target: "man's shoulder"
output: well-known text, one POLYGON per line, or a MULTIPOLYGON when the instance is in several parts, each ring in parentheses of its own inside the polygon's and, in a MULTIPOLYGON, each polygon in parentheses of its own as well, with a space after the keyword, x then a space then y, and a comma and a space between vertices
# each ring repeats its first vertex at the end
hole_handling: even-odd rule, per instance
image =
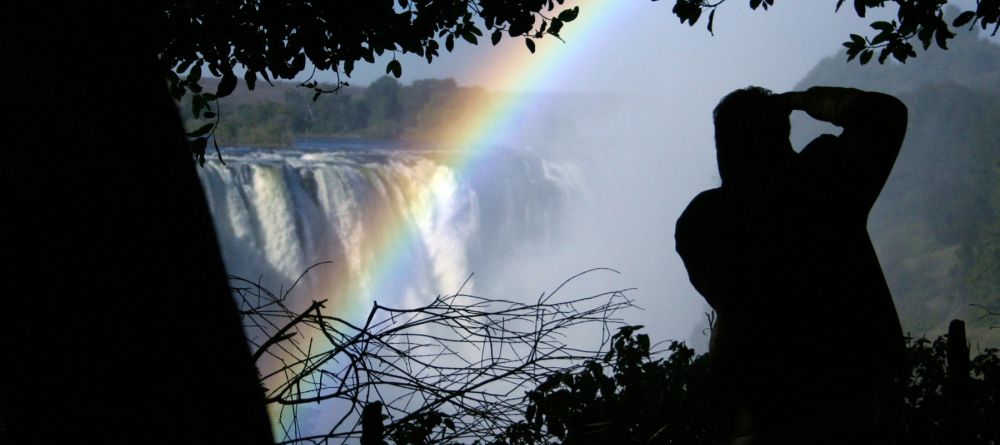
POLYGON ((716 188, 703 191, 694 197, 687 207, 684 213, 707 211, 715 209, 725 201, 725 192, 720 188, 716 188))
POLYGON ((676 232, 680 233, 690 228, 696 228, 713 219, 713 216, 719 213, 724 206, 725 194, 721 188, 716 188, 701 192, 696 196, 692 200, 682 213, 677 222, 676 232))
POLYGON ((803 148, 800 153, 803 159, 813 160, 814 159, 821 159, 828 156, 835 155, 839 152, 838 148, 841 146, 842 142, 839 136, 831 134, 822 134, 814 139, 803 148))

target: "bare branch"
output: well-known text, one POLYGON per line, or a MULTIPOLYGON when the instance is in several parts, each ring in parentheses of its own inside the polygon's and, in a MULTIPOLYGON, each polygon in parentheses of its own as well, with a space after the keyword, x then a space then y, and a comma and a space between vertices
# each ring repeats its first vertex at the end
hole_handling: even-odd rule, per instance
POLYGON ((361 408, 375 401, 382 402, 388 419, 385 430, 389 438, 429 415, 448 420, 434 431, 434 441, 495 438, 513 425, 526 406, 525 389, 533 388, 553 372, 573 370, 587 360, 602 356, 603 344, 597 350, 566 344, 567 329, 585 325, 601 326, 602 340, 607 341, 610 326, 624 324, 614 316, 617 311, 634 306, 625 289, 561 300, 559 293, 567 283, 579 277, 611 269, 592 269, 572 277, 548 294, 544 293, 533 303, 484 298, 459 292, 435 298, 430 304, 415 308, 395 308, 374 304, 362 326, 324 312, 323 301, 315 301, 300 312, 290 309, 289 292, 274 294, 251 280, 232 277, 234 294, 240 299, 244 326, 256 348, 254 356, 269 403, 276 407, 283 444, 357 440, 361 434, 361 408), (299 406, 328 402, 336 414, 330 418, 328 431, 305 428, 299 406))

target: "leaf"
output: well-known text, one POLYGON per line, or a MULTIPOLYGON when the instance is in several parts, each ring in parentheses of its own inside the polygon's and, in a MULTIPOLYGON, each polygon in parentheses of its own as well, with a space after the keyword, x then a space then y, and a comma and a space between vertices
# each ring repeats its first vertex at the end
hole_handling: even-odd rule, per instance
POLYGON ((296 73, 301 72, 305 67, 306 58, 304 53, 298 53, 293 57, 291 69, 296 73))
POLYGON ((850 61, 860 53, 866 46, 862 41, 861 45, 856 42, 852 41, 850 42, 844 42, 843 44, 847 49, 846 53, 849 56, 847 60, 850 61))
POLYGON ((712 9, 709 16, 708 20, 707 29, 710 33, 710 34, 714 36, 713 27, 714 21, 715 9, 712 9))
POLYGON ((191 65, 194 61, 196 59, 187 59, 175 68, 176 73, 181 73, 186 72, 191 65))
POLYGON ((869 62, 873 55, 873 51, 871 50, 866 50, 861 53, 859 60, 861 65, 865 65, 869 62))
POLYGON ((854 0, 854 7, 856 12, 859 17, 865 17, 866 13, 866 7, 865 0, 854 0))
POLYGON ((876 45, 882 42, 888 41, 891 35, 891 32, 883 31, 874 37, 871 42, 871 45, 876 45))
POLYGON ((453 34, 449 34, 446 38, 445 45, 446 50, 450 52, 453 50, 454 46, 454 36, 453 34))
POLYGON ((388 63, 386 69, 387 74, 391 72, 396 79, 401 78, 402 68, 400 62, 394 59, 388 63))
POLYGON ((468 42, 474 45, 478 44, 478 40, 476 36, 473 32, 468 29, 461 34, 462 38, 468 42))
POLYGON ((645 355, 649 355, 650 345, 650 340, 647 334, 641 334, 636 336, 637 341, 638 341, 641 352, 645 355))
POLYGON ((697 21, 701 15, 702 11, 700 7, 695 7, 695 8, 691 10, 691 14, 688 18, 689 22, 688 21, 689 26, 694 26, 694 25, 697 21))
POLYGON ((947 49, 947 40, 955 37, 955 34, 949 31, 946 26, 939 26, 935 34, 935 41, 939 48, 943 49, 947 49))
POLYGON ((516 37, 528 33, 532 30, 533 20, 516 19, 515 21, 511 22, 508 30, 508 34, 512 37, 516 37))
POLYGON ((248 88, 248 90, 252 91, 254 90, 257 78, 256 77, 256 73, 252 70, 247 70, 244 75, 244 79, 248 88))
POLYGON ((885 48, 881 51, 879 55, 878 60, 880 64, 884 64, 885 61, 891 53, 891 52, 887 46, 886 48, 885 48))
POLYGON ((750 0, 750 5, 751 9, 757 9, 760 5, 762 1, 763 0, 750 0))
POLYGON ((931 43, 931 39, 934 33, 934 27, 925 25, 921 27, 917 35, 918 39, 922 43, 924 50, 928 49, 931 43))
POLYGON ((557 19, 552 19, 547 33, 554 36, 558 37, 560 31, 563 25, 563 22, 557 19))
POLYGON ((498 44, 502 38, 502 34, 501 30, 497 29, 491 35, 491 41, 494 46, 498 44))
POLYGON ((895 29, 895 25, 885 21, 877 21, 870 24, 871 28, 885 32, 890 32, 895 29))
POLYGON ((526 38, 525 41, 526 45, 531 53, 534 53, 536 48, 535 49, 535 44, 533 40, 530 38, 526 38))
POLYGON ((202 73, 201 65, 196 65, 191 68, 190 72, 186 78, 186 81, 192 83, 196 83, 200 80, 202 73))
POLYGON ((956 17, 952 24, 953 26, 958 27, 963 26, 971 21, 976 16, 975 12, 971 11, 965 11, 956 17))
POLYGON ((236 76, 231 72, 227 72, 223 74, 223 75, 217 88, 216 95, 218 97, 223 97, 227 96, 233 92, 236 86, 237 80, 236 76))
POLYGON ((207 138, 203 137, 195 139, 191 141, 190 145, 192 152, 198 156, 200 164, 204 165, 204 155, 207 144, 207 138))
POLYGON ((191 106, 192 104, 192 113, 196 118, 200 117, 201 110, 207 107, 207 103, 203 96, 198 94, 192 96, 191 106))
POLYGON ((209 123, 204 125, 193 131, 186 133, 187 137, 197 138, 203 136, 213 129, 215 123, 209 123))
POLYGON ((558 19, 563 22, 570 22, 576 19, 579 13, 579 7, 577 6, 570 9, 565 10, 561 11, 559 15, 558 14, 558 19))

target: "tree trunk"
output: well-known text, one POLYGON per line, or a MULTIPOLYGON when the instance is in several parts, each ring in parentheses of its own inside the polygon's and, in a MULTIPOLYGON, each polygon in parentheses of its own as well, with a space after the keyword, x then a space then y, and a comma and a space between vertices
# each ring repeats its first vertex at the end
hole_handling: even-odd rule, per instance
POLYGON ((215 443, 270 444, 271 435, 260 388, 225 275, 211 220, 173 101, 168 96, 152 43, 155 30, 142 2, 77 2, 67 10, 60 3, 23 6, 7 4, 0 20, 6 91, 3 124, 3 229, 4 285, 0 310, 0 404, 9 443, 215 443))

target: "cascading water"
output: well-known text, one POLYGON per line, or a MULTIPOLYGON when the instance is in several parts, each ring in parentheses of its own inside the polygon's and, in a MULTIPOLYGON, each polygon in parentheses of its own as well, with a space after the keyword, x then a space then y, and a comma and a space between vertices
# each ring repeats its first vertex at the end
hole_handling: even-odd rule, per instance
MULTIPOLYGON (((275 150, 237 148, 223 150, 225 165, 212 161, 199 171, 204 186, 229 274, 260 281, 273 289, 289 286, 309 266, 324 261, 332 262, 309 273, 294 294, 313 299, 328 299, 337 302, 335 308, 367 310, 372 299, 395 306, 415 306, 437 295, 458 291, 471 273, 494 269, 513 258, 525 243, 550 243, 558 237, 561 209, 572 197, 583 193, 580 167, 570 161, 556 161, 528 151, 491 150, 488 169, 471 176, 448 165, 441 153, 366 143, 339 144, 333 142, 301 144, 291 149, 275 150), (392 261, 398 262, 391 273, 381 272, 392 261)), ((468 282, 464 291, 474 290, 468 282)))

